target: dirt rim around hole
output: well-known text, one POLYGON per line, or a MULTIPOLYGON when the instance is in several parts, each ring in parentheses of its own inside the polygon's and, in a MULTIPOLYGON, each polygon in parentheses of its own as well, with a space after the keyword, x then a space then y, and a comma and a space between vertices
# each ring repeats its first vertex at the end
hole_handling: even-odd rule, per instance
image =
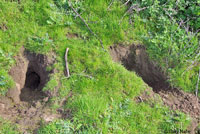
POLYGON ((43 93, 42 89, 48 81, 50 74, 54 73, 54 70, 47 71, 47 67, 53 65, 55 61, 55 55, 49 54, 48 56, 40 54, 33 53, 28 51, 23 48, 21 48, 19 55, 15 57, 16 61, 16 66, 12 67, 9 73, 12 77, 15 82, 16 86, 8 91, 7 96, 0 96, 0 117, 10 121, 19 125, 19 128, 22 133, 32 132, 36 130, 40 127, 42 120, 46 123, 50 122, 57 119, 65 118, 68 112, 63 111, 62 109, 55 112, 50 107, 48 101, 52 96, 53 93, 49 93, 49 91, 43 93))
POLYGON ((185 113, 189 115, 196 120, 196 124, 197 126, 200 120, 200 102, 199 98, 194 95, 195 94, 186 93, 183 91, 176 88, 172 88, 168 82, 167 83, 167 78, 163 72, 162 71, 158 64, 150 59, 148 55, 144 46, 145 45, 136 45, 124 46, 120 44, 118 45, 110 46, 110 54, 114 62, 117 62, 122 64, 127 70, 136 72, 143 80, 146 83, 151 87, 152 87, 154 93, 158 94, 162 99, 165 105, 169 106, 172 110, 178 110, 185 113))

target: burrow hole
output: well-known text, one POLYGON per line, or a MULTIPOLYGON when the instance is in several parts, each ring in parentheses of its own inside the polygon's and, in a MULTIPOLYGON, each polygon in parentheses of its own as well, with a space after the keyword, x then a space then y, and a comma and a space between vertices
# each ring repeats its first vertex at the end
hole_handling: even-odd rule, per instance
POLYGON ((33 91, 38 89, 38 88, 40 84, 40 77, 32 68, 28 68, 28 70, 26 74, 26 76, 25 87, 26 87, 33 91))
POLYGON ((48 76, 50 72, 46 71, 46 64, 45 56, 40 54, 36 54, 28 52, 26 52, 26 57, 29 62, 28 65, 26 75, 24 88, 21 90, 20 99, 22 101, 30 102, 40 100, 47 96, 42 90, 49 79, 49 76, 48 76))
POLYGON ((115 46, 111 46, 110 49, 110 53, 112 57, 112 58, 115 62, 119 62, 128 70, 136 72, 144 81, 146 83, 151 87, 152 87, 154 92, 158 92, 162 90, 170 90, 170 85, 167 81, 167 78, 158 66, 152 61, 149 58, 145 48, 143 45, 134 45, 128 46, 119 45, 115 46))

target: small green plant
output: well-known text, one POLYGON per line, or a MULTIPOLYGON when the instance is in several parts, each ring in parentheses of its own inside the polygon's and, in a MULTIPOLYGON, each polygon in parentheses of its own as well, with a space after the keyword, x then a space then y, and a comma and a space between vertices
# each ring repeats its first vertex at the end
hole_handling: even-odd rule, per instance
POLYGON ((12 79, 7 73, 5 70, 0 69, 0 95, 5 95, 9 88, 13 87, 14 85, 14 83, 12 79))
POLYGON ((54 75, 50 77, 50 79, 43 89, 43 91, 49 91, 47 90, 52 91, 58 86, 58 79, 56 75, 54 75))
POLYGON ((8 68, 8 65, 10 65, 14 63, 14 59, 13 61, 12 56, 13 55, 12 52, 11 52, 7 54, 0 48, 0 59, 1 65, 0 63, 0 68, 4 68, 2 67, 7 68, 8 68))
POLYGON ((0 76, 0 86, 5 86, 6 85, 5 78, 4 76, 0 76))
POLYGON ((61 10, 59 11, 64 11, 65 14, 70 15, 76 17, 76 15, 72 10, 69 5, 70 4, 72 5, 74 9, 77 9, 75 10, 81 14, 82 11, 83 13, 85 9, 84 8, 83 1, 81 0, 74 0, 70 1, 73 3, 69 3, 69 1, 67 0, 54 0, 55 5, 61 10))
POLYGON ((190 117, 182 113, 178 112, 168 111, 164 111, 165 115, 164 120, 160 127, 161 127, 162 132, 165 133, 176 132, 181 131, 185 131, 187 130, 187 126, 188 126, 191 120, 190 117))
POLYGON ((68 120, 62 121, 64 120, 58 120, 60 121, 55 121, 45 126, 40 128, 37 132, 39 134, 59 134, 57 133, 62 134, 74 134, 74 128, 73 124, 69 121, 68 120))
POLYGON ((53 42, 53 40, 51 40, 47 32, 45 35, 46 36, 40 37, 35 36, 28 38, 28 45, 27 43, 26 48, 28 48, 28 49, 33 51, 33 50, 41 53, 45 53, 49 51, 56 46, 55 45, 53 42))
POLYGON ((0 134, 20 134, 17 127, 9 122, 4 120, 0 117, 0 134))

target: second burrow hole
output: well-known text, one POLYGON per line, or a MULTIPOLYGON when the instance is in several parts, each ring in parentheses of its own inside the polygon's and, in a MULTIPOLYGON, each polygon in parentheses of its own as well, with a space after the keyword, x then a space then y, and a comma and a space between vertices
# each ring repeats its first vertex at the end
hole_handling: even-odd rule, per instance
POLYGON ((112 58, 115 62, 119 62, 129 70, 132 71, 136 72, 144 81, 146 83, 151 87, 152 87, 154 92, 158 92, 162 90, 168 90, 170 89, 170 85, 167 81, 167 78, 156 63, 150 60, 145 48, 143 45, 135 45, 127 46, 119 45, 115 45, 110 47, 110 53, 112 58))

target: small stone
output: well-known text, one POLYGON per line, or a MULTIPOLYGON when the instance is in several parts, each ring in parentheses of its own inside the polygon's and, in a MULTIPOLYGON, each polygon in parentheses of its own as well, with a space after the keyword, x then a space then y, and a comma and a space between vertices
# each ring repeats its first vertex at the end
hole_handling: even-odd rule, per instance
POLYGON ((43 100, 43 102, 47 102, 49 98, 47 97, 46 96, 43 100))
POLYGON ((48 122, 52 122, 55 118, 54 116, 48 115, 44 115, 43 117, 44 121, 48 123, 48 122))
POLYGON ((65 111, 62 109, 57 109, 57 112, 62 113, 65 111))
POLYGON ((40 108, 41 107, 41 103, 39 101, 35 103, 35 106, 36 108, 40 108))
POLYGON ((29 134, 31 133, 25 132, 22 134, 29 134))
POLYGON ((1 103, 0 104, 0 110, 4 110, 5 108, 5 104, 1 103))

